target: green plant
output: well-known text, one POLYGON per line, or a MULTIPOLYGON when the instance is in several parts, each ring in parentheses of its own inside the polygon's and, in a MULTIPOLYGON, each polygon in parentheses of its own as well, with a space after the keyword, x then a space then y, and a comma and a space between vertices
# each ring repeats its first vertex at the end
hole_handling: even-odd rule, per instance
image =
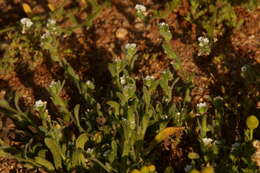
POLYGON ((158 27, 160 35, 163 37, 164 41, 162 45, 162 47, 164 51, 167 55, 169 58, 173 60, 171 63, 174 68, 178 70, 179 68, 180 70, 181 64, 180 57, 177 56, 177 55, 171 46, 170 42, 172 38, 172 35, 169 27, 167 23, 161 22, 163 23, 159 23, 158 27))

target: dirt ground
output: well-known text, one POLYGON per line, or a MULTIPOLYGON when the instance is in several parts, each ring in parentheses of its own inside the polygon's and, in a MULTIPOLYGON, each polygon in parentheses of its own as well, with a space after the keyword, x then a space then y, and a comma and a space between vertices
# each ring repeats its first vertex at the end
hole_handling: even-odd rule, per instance
MULTIPOLYGON (((258 114, 260 109, 259 94, 259 87, 254 84, 248 84, 243 82, 240 75, 241 67, 246 64, 260 70, 260 7, 252 11, 247 11, 244 7, 238 5, 235 9, 238 18, 244 21, 240 28, 227 30, 218 40, 209 56, 197 57, 197 37, 204 33, 193 24, 191 24, 184 19, 189 7, 186 0, 184 0, 182 6, 169 14, 165 20, 169 25, 173 35, 171 42, 172 47, 176 53, 181 58, 182 68, 176 73, 185 81, 188 76, 193 75, 193 81, 194 87, 191 92, 193 105, 201 101, 207 101, 208 96, 223 96, 227 95, 231 98, 230 101, 235 103, 243 98, 246 92, 254 106, 247 108, 253 113, 258 114), (218 61, 216 57, 224 56, 226 61, 218 61)), ((127 43, 136 43, 138 46, 138 53, 142 55, 146 53, 157 56, 156 58, 148 57, 137 61, 136 76, 140 76, 153 75, 159 77, 162 71, 169 66, 169 62, 161 47, 162 39, 157 30, 157 20, 151 20, 148 24, 135 20, 134 13, 134 7, 137 1, 113 0, 111 7, 105 9, 94 19, 92 27, 88 29, 84 28, 78 29, 70 38, 63 38, 64 48, 69 48, 73 50, 73 54, 68 54, 64 55, 76 70, 80 76, 82 80, 93 79, 97 82, 99 88, 104 88, 109 87, 110 76, 108 74, 107 64, 115 58, 123 58, 123 46, 127 43)), ((17 69, 15 72, 7 74, 0 74, 0 98, 13 91, 16 91, 23 96, 25 106, 32 106, 37 99, 49 100, 46 88, 52 80, 62 79, 62 70, 55 64, 46 61, 32 71, 25 67, 17 69)), ((21 0, 0 0, 0 29, 18 22, 21 18, 26 16, 21 6, 21 0)), ((12 145, 17 145, 16 140, 18 132, 10 119, 6 118, 2 114, 0 122, 0 138, 12 145)), ((28 172, 29 170, 22 167, 22 165, 13 160, 5 158, 1 158, 0 163, 0 172, 28 172)), ((35 14, 42 14, 49 10, 45 1, 35 1, 27 0, 26 2, 30 4, 35 14)), ((179 164, 183 163, 181 158, 185 151, 180 148, 178 148, 166 155, 166 160, 174 162, 175 166, 179 164)), ((153 0, 141 0, 137 3, 144 4, 148 9, 163 9, 165 1, 153 0)), ((73 94, 68 87, 64 96, 67 99, 73 99, 73 94)), ((86 17, 86 13, 83 11, 77 14, 77 19, 83 21, 86 17)), ((49 0, 56 8, 60 6, 59 0, 49 0)), ((8 42, 7 38, 0 32, 0 42, 8 42)), ((70 25, 66 20, 59 22, 62 27, 66 27, 70 25)), ((241 108, 241 118, 234 120, 241 122, 246 117, 242 115, 244 108, 241 108)), ((74 4, 74 2, 68 2, 66 8, 70 9, 74 4)), ((230 135, 238 129, 234 126, 234 131, 230 130, 230 135)), ((32 172, 40 172, 44 170, 32 170, 32 172)), ((176 99, 183 99, 177 96, 176 99)), ((259 132, 257 137, 260 138, 259 132)))

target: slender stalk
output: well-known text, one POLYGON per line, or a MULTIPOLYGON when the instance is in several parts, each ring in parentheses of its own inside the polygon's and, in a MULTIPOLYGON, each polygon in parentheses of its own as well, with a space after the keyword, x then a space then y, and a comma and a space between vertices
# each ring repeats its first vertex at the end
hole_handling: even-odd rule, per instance
POLYGON ((207 127, 207 116, 205 113, 203 116, 202 114, 202 119, 201 132, 201 136, 202 138, 206 137, 207 127))

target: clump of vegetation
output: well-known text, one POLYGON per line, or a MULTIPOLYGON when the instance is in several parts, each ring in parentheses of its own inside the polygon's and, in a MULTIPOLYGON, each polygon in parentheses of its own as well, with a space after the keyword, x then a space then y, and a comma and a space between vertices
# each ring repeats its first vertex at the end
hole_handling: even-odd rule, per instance
MULTIPOLYGON (((78 28, 91 29, 94 20, 104 8, 108 8, 112 4, 108 1, 102 2, 80 0, 83 6, 69 11, 64 7, 65 3, 58 9, 49 4, 50 11, 48 15, 34 15, 31 8, 28 4, 23 4, 23 8, 27 16, 18 21, 11 27, 0 30, 0 34, 4 34, 10 41, 0 60, 0 75, 6 75, 16 71, 24 66, 33 72, 39 66, 45 63, 54 64, 58 66, 61 72, 45 89, 48 94, 48 100, 38 99, 33 106, 25 106, 18 91, 0 98, 0 110, 3 115, 13 120, 24 138, 20 146, 13 146, 0 139, 0 156, 16 159, 29 168, 43 168, 49 172, 81 172, 154 173, 158 172, 171 173, 181 169, 174 167, 171 163, 161 163, 157 161, 164 158, 160 153, 163 147, 170 151, 184 144, 188 151, 184 151, 182 156, 186 165, 181 168, 184 172, 197 173, 234 172, 255 173, 259 170, 252 156, 256 150, 253 145, 257 140, 253 137, 259 124, 258 117, 249 112, 243 116, 247 117, 241 129, 242 133, 235 134, 235 142, 230 142, 222 132, 228 130, 227 116, 233 112, 238 112, 235 106, 245 103, 238 103, 234 106, 229 101, 228 95, 223 97, 211 95, 208 99, 195 104, 192 101, 191 91, 194 87, 189 80, 182 80, 177 72, 182 69, 183 62, 172 46, 171 41, 173 37, 171 26, 164 22, 160 22, 156 19, 164 16, 160 14, 150 14, 148 8, 141 4, 135 4, 134 12, 138 22, 143 22, 147 25, 154 20, 161 38, 160 49, 167 60, 168 66, 160 72, 159 76, 151 75, 137 76, 137 62, 144 57, 137 43, 129 42, 123 45, 121 58, 114 57, 108 64, 109 82, 106 89, 100 87, 95 79, 83 79, 79 72, 66 56, 74 53, 72 49, 66 48, 63 44, 64 38, 72 38, 78 28), (79 22, 73 12, 78 10, 88 10, 86 21, 79 22), (70 88, 78 99, 70 100, 64 98, 64 93, 70 88), (58 23, 67 17, 72 24, 68 27, 63 27, 58 23), (192 139, 192 143, 185 143, 185 139, 192 139), (177 95, 183 98, 176 101, 177 95)), ((240 26, 242 22, 236 16, 233 4, 228 1, 206 1, 192 0, 185 20, 194 24, 204 32, 203 36, 198 37, 198 56, 208 56, 212 53, 213 45, 223 34, 227 27, 236 28, 240 26)), ((253 69, 241 71, 241 76, 250 75, 252 80, 258 75, 253 69)), ((167 5, 169 12, 181 5, 181 1, 170 1, 167 5)), ((250 1, 250 6, 255 3, 250 1)))

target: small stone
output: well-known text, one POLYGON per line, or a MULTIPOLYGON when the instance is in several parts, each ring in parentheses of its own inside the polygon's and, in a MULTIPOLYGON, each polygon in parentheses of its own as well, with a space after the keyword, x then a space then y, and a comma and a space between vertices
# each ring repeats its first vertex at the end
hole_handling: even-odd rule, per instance
POLYGON ((128 31, 124 28, 119 28, 116 32, 116 38, 121 39, 119 40, 124 40, 128 34, 128 31))
POLYGON ((140 23, 136 23, 134 26, 136 30, 137 29, 139 31, 143 31, 145 29, 145 25, 144 24, 139 22, 140 23))

